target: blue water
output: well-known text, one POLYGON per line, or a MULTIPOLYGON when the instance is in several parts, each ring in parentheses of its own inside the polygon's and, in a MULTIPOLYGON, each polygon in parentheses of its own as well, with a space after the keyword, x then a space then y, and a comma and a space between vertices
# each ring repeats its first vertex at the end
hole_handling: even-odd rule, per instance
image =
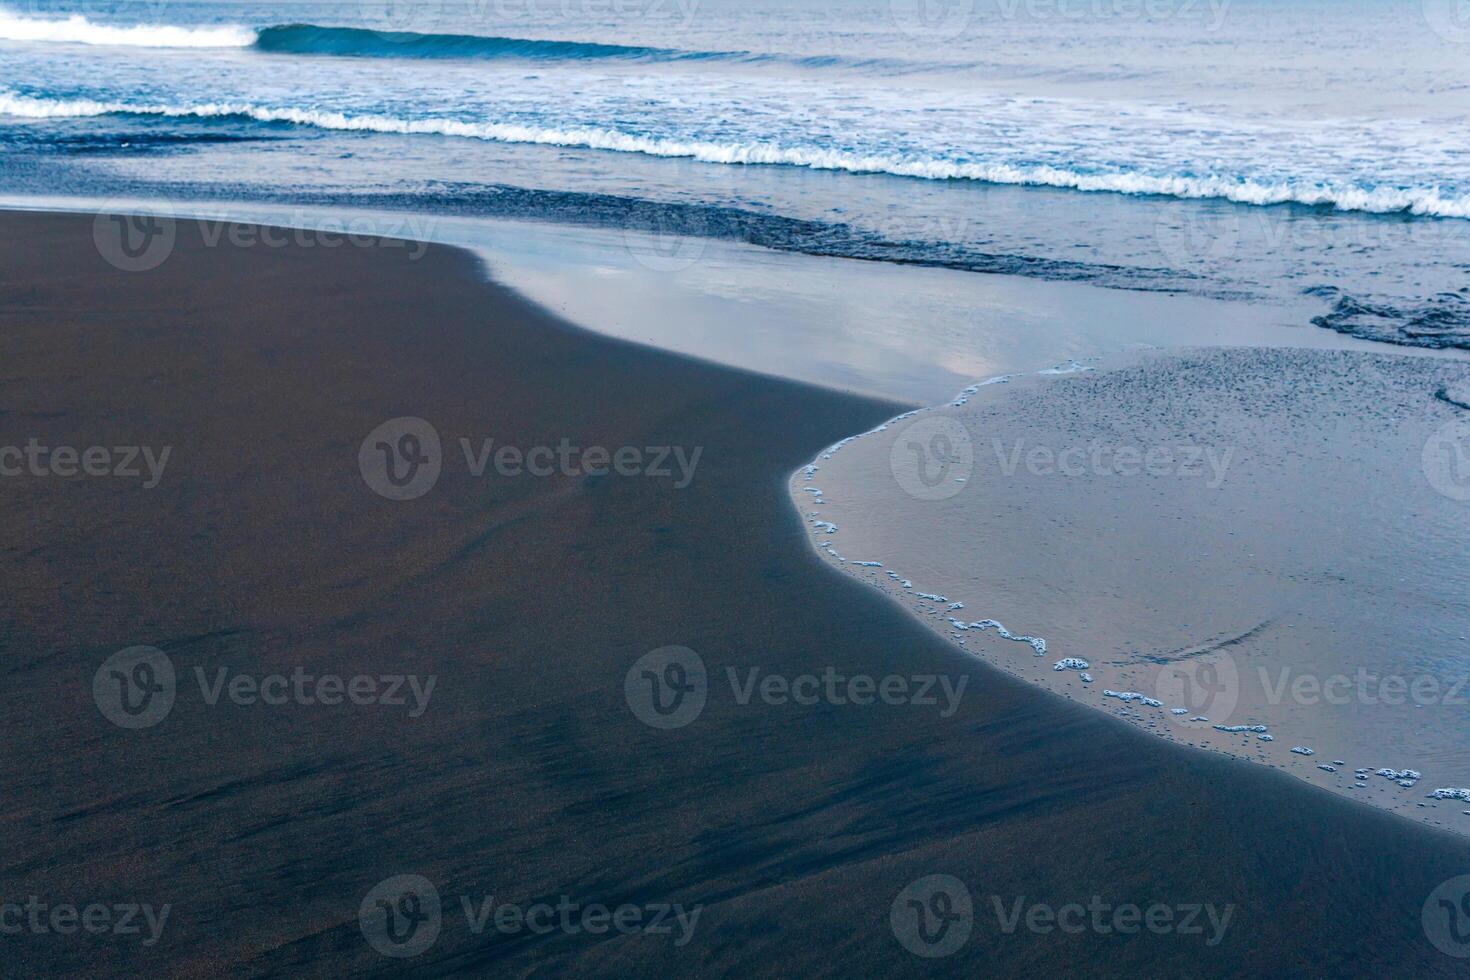
POLYGON ((1470 25, 1449 0, 951 0, 513 0, 236 3, 37 0, 0 7, 0 192, 104 193, 147 186, 186 196, 326 200, 372 198, 376 204, 600 222, 643 221, 800 251, 1082 280, 1117 286, 1260 297, 1308 291, 1321 298, 1325 325, 1410 343, 1470 346, 1466 285, 1470 254, 1470 25))

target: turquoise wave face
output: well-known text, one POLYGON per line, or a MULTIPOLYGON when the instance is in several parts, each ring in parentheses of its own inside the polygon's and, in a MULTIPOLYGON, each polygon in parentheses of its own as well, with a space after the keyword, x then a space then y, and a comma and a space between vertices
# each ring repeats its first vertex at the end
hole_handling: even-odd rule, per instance
POLYGON ((603 59, 658 60, 740 57, 734 54, 706 52, 682 52, 670 49, 626 45, 452 34, 424 34, 409 32, 385 32, 359 28, 327 27, 310 24, 291 24, 261 28, 253 45, 256 50, 269 53, 391 58, 489 59, 510 58, 537 60, 596 60, 603 59))
POLYGON ((898 74, 961 69, 964 65, 914 61, 898 58, 851 57, 839 55, 789 55, 767 52, 686 50, 646 46, 499 36, 419 33, 296 23, 260 28, 251 47, 265 53, 352 57, 430 59, 515 59, 533 61, 565 61, 718 62, 751 65, 782 65, 807 69, 841 69, 898 74))

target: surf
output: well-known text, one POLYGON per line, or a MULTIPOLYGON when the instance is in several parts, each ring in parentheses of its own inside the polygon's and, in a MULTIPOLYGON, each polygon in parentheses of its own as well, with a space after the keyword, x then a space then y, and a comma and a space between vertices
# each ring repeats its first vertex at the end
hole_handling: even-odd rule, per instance
POLYGON ((26 18, 0 7, 0 40, 32 42, 66 43, 88 45, 163 48, 247 48, 256 42, 257 33, 252 29, 236 25, 225 25, 210 27, 187 27, 151 24, 128 26, 115 26, 94 23, 81 15, 73 15, 64 19, 26 18))
POLYGON ((253 28, 240 25, 190 27, 162 24, 119 26, 96 23, 79 14, 62 19, 25 17, 0 7, 0 40, 106 46, 166 48, 246 48, 265 53, 348 57, 474 59, 515 58, 533 60, 726 60, 761 59, 745 51, 694 51, 582 41, 535 39, 490 35, 416 33, 298 23, 253 28))
POLYGON ((905 73, 935 70, 962 70, 966 65, 918 62, 889 58, 849 58, 837 55, 788 55, 737 50, 693 50, 574 40, 544 39, 494 35, 423 33, 301 23, 280 24, 256 28, 239 25, 191 27, 157 24, 125 26, 99 25, 78 14, 64 19, 25 18, 0 7, 0 40, 87 45, 162 48, 224 48, 247 49, 268 55, 433 60, 521 60, 538 61, 719 62, 754 65, 772 63, 810 70, 850 70, 905 73))
POLYGON ((33 97, 0 91, 0 113, 25 118, 72 118, 113 115, 171 118, 234 118, 268 124, 282 123, 335 131, 458 137, 506 143, 580 148, 728 165, 778 166, 945 181, 966 181, 1184 199, 1216 199, 1256 206, 1290 204, 1376 214, 1397 214, 1420 217, 1470 219, 1470 195, 1445 195, 1438 186, 1404 187, 1365 187, 1331 182, 1265 181, 1228 175, 1179 175, 1130 172, 1089 172, 1054 166, 953 160, 935 156, 838 150, 822 146, 757 141, 728 142, 660 137, 585 126, 560 127, 427 117, 410 119, 384 114, 218 102, 178 105, 33 97))

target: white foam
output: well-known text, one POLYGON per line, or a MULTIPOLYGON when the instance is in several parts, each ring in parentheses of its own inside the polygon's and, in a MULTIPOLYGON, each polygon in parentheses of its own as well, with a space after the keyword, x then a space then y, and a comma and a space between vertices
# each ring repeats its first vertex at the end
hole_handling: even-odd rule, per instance
MULTIPOLYGON (((1329 182, 1292 180, 1265 181, 1229 175, 1196 176, 1082 172, 1048 165, 962 162, 924 156, 856 153, 809 145, 784 145, 771 141, 731 143, 652 137, 593 127, 551 127, 443 118, 404 118, 374 113, 348 113, 323 109, 217 102, 182 105, 39 99, 0 92, 0 111, 13 115, 44 118, 128 113, 153 116, 207 118, 233 116, 340 131, 459 137, 514 144, 532 144, 611 151, 730 165, 779 165, 858 174, 881 174, 937 180, 967 180, 996 184, 1057 187, 1081 191, 1223 200, 1259 206, 1292 203, 1374 213, 1403 213, 1437 217, 1470 218, 1470 195, 1446 196, 1439 187, 1358 187, 1329 182)), ((82 43, 125 43, 137 45, 237 47, 253 42, 253 33, 241 28, 189 29, 142 26, 138 28, 96 28, 115 40, 82 43)), ((80 27, 66 29, 79 35, 87 33, 80 27)))
POLYGON ((1138 692, 1123 692, 1108 690, 1103 690, 1104 697, 1116 698, 1126 703, 1130 703, 1136 700, 1152 707, 1162 707, 1162 702, 1138 692))
POLYGON ((249 28, 233 25, 191 28, 175 26, 146 24, 126 27, 97 24, 80 15, 73 15, 63 20, 22 17, 0 7, 0 40, 159 48, 246 48, 257 41, 257 33, 249 28))
POLYGON ((1082 363, 1074 359, 1069 359, 1065 363, 1056 365, 1050 368, 1039 371, 1038 374, 1043 375, 1062 375, 1094 370, 1095 369, 1082 363))
POLYGON ((992 619, 968 623, 967 628, 983 631, 994 629, 1003 639, 1026 643, 1031 646, 1038 657, 1045 655, 1047 647, 1045 638, 1021 634, 1013 634, 999 621, 992 619))
POLYGON ((979 388, 993 384, 1008 383, 1015 375, 999 375, 973 384, 962 390, 950 403, 951 407, 961 407, 967 404, 970 396, 978 392, 979 388))
POLYGON ((1422 777, 1421 773, 1413 769, 1396 770, 1389 768, 1382 768, 1377 770, 1375 774, 1394 782, 1405 788, 1412 788, 1422 777))

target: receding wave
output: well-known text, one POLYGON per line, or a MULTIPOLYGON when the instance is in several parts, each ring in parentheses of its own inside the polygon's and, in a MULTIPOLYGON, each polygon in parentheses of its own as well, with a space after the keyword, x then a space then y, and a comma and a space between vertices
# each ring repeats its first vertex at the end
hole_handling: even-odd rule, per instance
POLYGON ((0 7, 0 40, 67 43, 114 46, 168 48, 245 48, 255 43, 257 36, 253 29, 235 25, 204 27, 187 27, 164 25, 115 26, 95 23, 78 14, 62 19, 26 18, 0 7))
POLYGON ((1423 301, 1381 300, 1348 294, 1335 287, 1323 286, 1307 289, 1307 293, 1334 301, 1330 311, 1312 319, 1313 324, 1351 336, 1393 344, 1440 349, 1452 348, 1470 349, 1470 287, 1451 293, 1442 293, 1423 301))
POLYGON ((259 31, 253 46, 262 52, 366 57, 435 58, 508 58, 574 60, 585 59, 674 60, 740 56, 734 53, 712 52, 683 52, 671 49, 586 42, 524 39, 512 37, 377 31, 356 28, 326 27, 309 24, 291 24, 265 28, 259 31))
POLYGON ((579 127, 562 128, 438 118, 406 119, 388 115, 231 103, 208 103, 180 106, 40 98, 0 92, 0 114, 32 118, 80 117, 119 114, 173 118, 234 118, 265 123, 284 123, 337 131, 472 138, 504 143, 546 145, 629 153, 730 165, 768 165, 938 180, 968 180, 994 184, 1042 186, 1092 192, 1163 196, 1186 199, 1221 199, 1248 205, 1296 204, 1359 212, 1470 219, 1470 195, 1446 196, 1439 187, 1363 187, 1325 182, 1280 181, 1268 182, 1233 176, 1156 175, 1131 172, 1085 172, 1045 165, 958 161, 931 156, 855 152, 808 145, 786 145, 770 142, 725 143, 638 135, 605 128, 579 127))

